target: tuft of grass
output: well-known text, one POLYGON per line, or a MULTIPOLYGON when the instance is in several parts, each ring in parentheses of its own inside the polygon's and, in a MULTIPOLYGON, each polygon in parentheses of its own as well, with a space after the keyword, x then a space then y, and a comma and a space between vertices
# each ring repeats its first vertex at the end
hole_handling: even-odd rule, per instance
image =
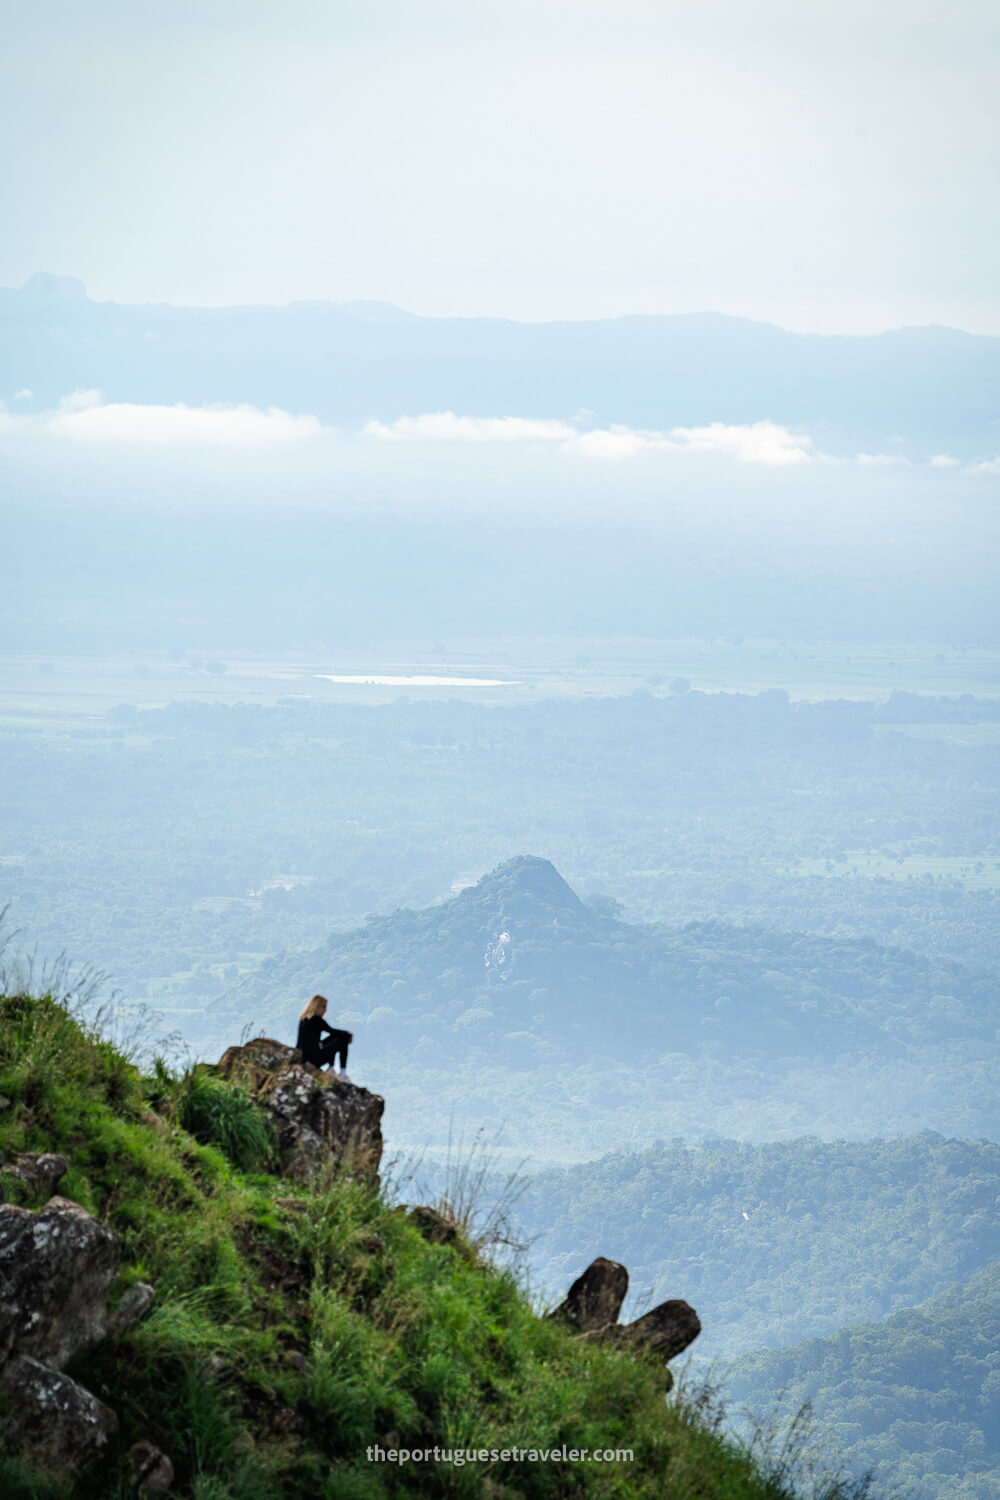
POLYGON ((232 1164, 242 1171, 263 1170, 271 1160, 275 1147, 275 1136, 268 1117, 253 1101, 248 1090, 242 1085, 215 1076, 196 1066, 186 1073, 176 1099, 176 1115, 179 1123, 200 1143, 217 1145, 232 1164))
POLYGON ((17 1457, 0 1454, 0 1494, 7 1500, 65 1500, 65 1488, 57 1476, 50 1476, 17 1457))
POLYGON ((520 1271, 529 1243, 516 1217, 516 1205, 531 1181, 524 1172, 527 1158, 507 1167, 499 1147, 502 1129, 490 1136, 482 1126, 468 1143, 462 1133, 456 1138, 450 1121, 445 1159, 439 1168, 428 1169, 424 1159, 390 1161, 385 1178, 385 1197, 397 1203, 412 1192, 457 1227, 463 1241, 476 1253, 497 1265, 506 1264, 520 1271))

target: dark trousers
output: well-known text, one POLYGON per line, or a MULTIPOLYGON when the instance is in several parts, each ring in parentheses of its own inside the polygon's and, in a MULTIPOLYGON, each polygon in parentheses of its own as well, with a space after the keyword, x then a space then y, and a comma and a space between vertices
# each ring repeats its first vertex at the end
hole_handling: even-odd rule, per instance
POLYGON ((316 1066, 323 1066, 333 1061, 339 1056, 341 1069, 346 1071, 349 1041, 350 1034, 343 1030, 333 1030, 324 1037, 319 1046, 319 1054, 311 1059, 316 1066))

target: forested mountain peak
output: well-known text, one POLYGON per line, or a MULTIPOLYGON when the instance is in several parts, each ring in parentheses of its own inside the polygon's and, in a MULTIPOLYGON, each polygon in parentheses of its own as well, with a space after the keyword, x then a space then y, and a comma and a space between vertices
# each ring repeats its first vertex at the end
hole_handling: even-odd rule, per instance
POLYGON ((579 899, 549 860, 519 855, 442 903, 376 917, 354 931, 334 933, 322 948, 264 961, 217 1009, 231 1027, 238 1014, 270 1029, 291 1025, 299 996, 318 988, 335 999, 348 1027, 364 1027, 370 1046, 382 1060, 402 1052, 410 1058, 426 1043, 455 1062, 486 1046, 493 1056, 539 1065, 555 1056, 584 1061, 599 1047, 621 1061, 651 1060, 666 1052, 694 1057, 901 1057, 911 1045, 936 1044, 944 1033, 968 1042, 992 1040, 998 1019, 990 979, 863 939, 840 940, 718 923, 691 924, 681 929, 631 923, 579 899), (609 1016, 615 1016, 614 1040, 606 1036, 609 1016))
POLYGON ((506 861, 484 876, 472 887, 461 893, 457 899, 469 901, 469 890, 475 893, 476 903, 495 902, 500 910, 521 911, 531 907, 549 910, 554 914, 561 912, 581 913, 584 904, 549 860, 537 856, 521 855, 506 861))

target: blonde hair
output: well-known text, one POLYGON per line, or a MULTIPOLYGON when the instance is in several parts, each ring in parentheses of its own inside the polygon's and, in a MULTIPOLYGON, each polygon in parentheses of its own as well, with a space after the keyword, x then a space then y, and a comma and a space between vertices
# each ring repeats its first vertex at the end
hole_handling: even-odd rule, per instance
POLYGON ((321 1015, 325 1012, 328 1003, 326 998, 318 994, 314 994, 310 999, 301 1013, 300 1020, 308 1019, 316 1016, 321 1015))

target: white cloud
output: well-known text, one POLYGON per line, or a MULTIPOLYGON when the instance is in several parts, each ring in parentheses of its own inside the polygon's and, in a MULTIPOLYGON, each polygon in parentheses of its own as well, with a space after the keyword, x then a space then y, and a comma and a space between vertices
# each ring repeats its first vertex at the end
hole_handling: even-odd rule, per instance
POLYGON ((596 429, 576 434, 569 445, 575 451, 588 456, 603 458, 614 458, 629 457, 645 448, 674 446, 662 434, 650 433, 618 426, 607 429, 596 429))
POLYGON ((317 417, 290 414, 278 408, 260 409, 250 405, 194 407, 184 405, 142 405, 130 403, 113 403, 57 412, 48 424, 55 433, 78 441, 147 444, 246 444, 281 442, 316 436, 324 430, 317 417))
POLYGON ((15 401, 31 401, 33 393, 30 388, 22 388, 15 393, 14 398, 15 401))
POLYGON ((449 411, 396 419, 392 423, 370 422, 363 429, 365 436, 394 441, 555 443, 565 450, 596 458, 624 459, 646 450, 722 453, 743 462, 781 465, 806 461, 813 457, 810 438, 768 420, 746 425, 714 423, 701 427, 679 427, 666 431, 636 429, 621 425, 585 430, 561 421, 511 417, 495 418, 463 417, 449 411))
POLYGON ((388 424, 375 421, 368 422, 363 429, 366 436, 392 440, 451 442, 502 442, 567 441, 576 437, 576 429, 562 421, 511 417, 495 418, 465 417, 447 411, 400 418, 388 424))
MULTIPOLYGON (((643 453, 716 454, 740 463, 774 466, 838 462, 815 448, 810 436, 769 420, 746 424, 713 423, 660 430, 614 424, 604 427, 583 425, 591 413, 578 413, 573 422, 542 418, 461 416, 450 410, 402 417, 390 422, 368 421, 361 429, 362 438, 381 442, 456 445, 541 445, 589 460, 622 461, 643 453)), ((55 409, 36 413, 12 410, 0 403, 0 435, 44 435, 79 444, 196 447, 210 446, 255 448, 338 435, 315 415, 293 413, 274 407, 263 409, 249 404, 201 406, 107 402, 99 390, 80 390, 63 399, 55 409)), ((898 454, 858 453, 853 461, 861 467, 907 466, 912 461, 898 454)), ((961 467, 960 461, 945 453, 931 457, 930 466, 943 470, 961 467)), ((975 466, 977 472, 1000 473, 999 458, 975 466)))
POLYGON ((990 460, 981 462, 973 466, 973 472, 1000 475, 1000 455, 990 460))
POLYGON ((694 450, 726 453, 744 462, 783 465, 806 462, 812 458, 810 437, 792 432, 782 425, 769 421, 759 421, 748 425, 731 425, 717 422, 701 427, 673 429, 669 436, 679 445, 694 450))
POLYGON ((81 443, 165 446, 214 445, 249 447, 315 437, 326 431, 319 419, 311 415, 296 415, 277 408, 261 409, 248 404, 193 407, 183 403, 171 404, 106 403, 98 390, 83 390, 63 399, 56 410, 32 415, 15 415, 0 408, 0 432, 15 434, 42 434, 81 443))

